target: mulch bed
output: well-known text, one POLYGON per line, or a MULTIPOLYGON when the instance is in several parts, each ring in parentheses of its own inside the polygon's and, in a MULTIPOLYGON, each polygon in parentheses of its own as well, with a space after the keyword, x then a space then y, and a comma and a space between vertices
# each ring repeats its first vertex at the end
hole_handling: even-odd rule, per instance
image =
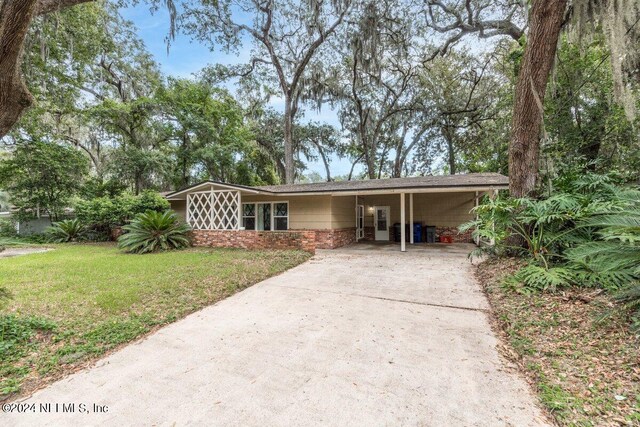
POLYGON ((504 344, 500 350, 504 355, 519 365, 532 386, 537 392, 543 407, 559 425, 601 426, 640 425, 640 337, 630 331, 628 318, 612 309, 613 305, 607 294, 592 288, 570 288, 551 293, 537 293, 529 294, 502 285, 502 279, 519 268, 521 261, 507 258, 485 261, 478 266, 476 275, 492 306, 492 321, 495 331, 502 337, 504 344), (603 319, 605 313, 611 314, 603 319))

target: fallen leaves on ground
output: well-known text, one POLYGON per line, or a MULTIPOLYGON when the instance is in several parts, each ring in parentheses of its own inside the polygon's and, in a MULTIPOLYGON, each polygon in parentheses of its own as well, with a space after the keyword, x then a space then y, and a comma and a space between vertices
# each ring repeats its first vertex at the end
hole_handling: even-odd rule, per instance
POLYGON ((478 266, 476 274, 488 297, 493 309, 493 326, 503 339, 502 354, 519 365, 538 394, 543 405, 559 425, 601 426, 640 425, 640 339, 629 330, 629 320, 615 308, 607 294, 595 288, 571 288, 552 293, 534 293, 530 295, 502 285, 502 279, 517 270, 522 264, 518 259, 487 260, 478 266))

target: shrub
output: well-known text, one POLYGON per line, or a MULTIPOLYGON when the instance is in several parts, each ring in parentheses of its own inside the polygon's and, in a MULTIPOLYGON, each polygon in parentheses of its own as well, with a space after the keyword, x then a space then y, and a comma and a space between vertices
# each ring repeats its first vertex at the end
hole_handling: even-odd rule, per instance
POLYGON ((12 238, 17 236, 17 232, 16 225, 15 221, 5 218, 0 218, 0 237, 12 238))
POLYGON ((99 235, 108 236, 112 228, 124 225, 133 219, 137 215, 149 211, 165 212, 171 206, 166 199, 156 192, 148 191, 136 196, 125 193, 113 198, 107 197, 99 197, 89 200, 83 200, 76 203, 75 210, 76 216, 91 229, 99 235))
POLYGON ((487 200, 475 209, 478 219, 464 225, 461 230, 473 229, 474 236, 495 241, 495 246, 480 249, 495 254, 514 253, 529 260, 528 265, 516 273, 512 279, 521 283, 530 290, 553 290, 567 285, 598 286, 612 291, 638 281, 640 252, 640 194, 638 190, 616 186, 613 179, 607 176, 586 173, 582 177, 569 180, 560 180, 557 193, 537 200, 525 198, 516 199, 502 198, 487 200), (526 244, 522 247, 512 246, 513 236, 517 236, 526 244))
POLYGON ((162 213, 151 211, 137 215, 130 224, 123 227, 124 233, 118 240, 118 246, 127 252, 134 253, 147 253, 162 250, 177 249, 186 247, 191 243, 188 234, 191 229, 189 225, 179 221, 178 216, 173 211, 166 211, 162 213))
POLYGON ((77 219, 59 221, 47 228, 46 233, 50 242, 58 243, 73 242, 77 242, 85 239, 87 231, 86 227, 77 219))

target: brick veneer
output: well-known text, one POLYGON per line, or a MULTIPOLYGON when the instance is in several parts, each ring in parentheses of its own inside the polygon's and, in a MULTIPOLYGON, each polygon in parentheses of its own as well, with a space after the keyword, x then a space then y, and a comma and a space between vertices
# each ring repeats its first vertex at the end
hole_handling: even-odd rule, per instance
POLYGON ((457 227, 436 227, 436 235, 439 236, 443 235, 446 236, 452 236, 453 242, 456 243, 473 243, 472 230, 469 230, 463 233, 459 233, 457 227))
POLYGON ((267 231, 236 230, 194 230, 192 233, 193 245, 197 246, 254 249, 300 249, 311 253, 315 253, 316 245, 316 232, 312 230, 267 231))
MULTIPOLYGON (((194 246, 221 247, 251 249, 300 249, 312 253, 317 249, 330 249, 337 248, 356 242, 355 228, 345 228, 332 230, 299 230, 277 231, 227 230, 194 230, 192 235, 194 246)), ((451 235, 454 243, 472 243, 471 230, 459 235, 456 227, 436 227, 436 235, 451 235)), ((374 240, 374 227, 365 227, 364 240, 374 240)), ((391 231, 389 240, 394 240, 391 231)))
POLYGON ((356 227, 351 228, 335 229, 315 230, 316 236, 316 247, 319 249, 332 249, 341 247, 350 244, 355 243, 356 239, 356 227))
POLYGON ((362 240, 369 241, 374 241, 375 239, 375 227, 369 226, 365 226, 364 229, 364 236, 362 240))

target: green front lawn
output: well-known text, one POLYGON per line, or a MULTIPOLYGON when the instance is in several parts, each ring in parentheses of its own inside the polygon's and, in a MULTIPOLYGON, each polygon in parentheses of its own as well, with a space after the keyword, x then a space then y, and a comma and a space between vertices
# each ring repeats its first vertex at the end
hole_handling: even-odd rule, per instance
POLYGON ((22 391, 26 392, 93 360, 110 349, 134 339, 161 325, 171 322, 273 275, 277 274, 305 261, 310 255, 297 251, 247 251, 227 249, 192 249, 146 255, 130 255, 120 252, 112 245, 58 245, 50 252, 10 258, 0 259, 0 401, 22 391))

